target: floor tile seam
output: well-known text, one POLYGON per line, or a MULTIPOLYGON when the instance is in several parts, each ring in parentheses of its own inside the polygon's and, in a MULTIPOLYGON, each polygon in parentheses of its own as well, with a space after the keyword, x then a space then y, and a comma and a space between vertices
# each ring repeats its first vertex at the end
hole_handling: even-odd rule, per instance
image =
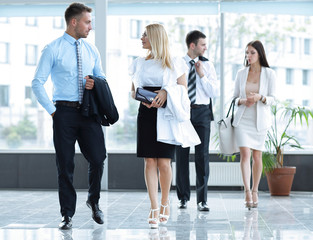
POLYGON ((122 226, 125 221, 135 212, 144 201, 147 201, 145 200, 149 197, 146 195, 139 204, 135 207, 131 213, 129 213, 127 217, 121 222, 117 228, 117 229, 121 228, 119 227, 122 226))
POLYGON ((219 193, 219 196, 222 201, 224 211, 226 212, 228 226, 231 233, 231 236, 233 240, 234 238, 234 234, 232 226, 230 221, 230 217, 226 207, 224 199, 222 193, 219 193))
MULTIPOLYGON (((295 220, 300 224, 298 225, 302 225, 303 227, 309 231, 311 231, 300 222, 302 221, 300 221, 295 217, 294 216, 289 210, 280 203, 280 201, 278 201, 275 197, 274 200, 287 214, 288 214, 295 220)), ((268 225, 266 221, 264 221, 265 223, 268 227, 270 230, 270 227, 268 225)))
MULTIPOLYGON (((123 194, 117 198, 117 199, 113 201, 108 205, 105 206, 107 212, 107 208, 109 208, 111 206, 117 201, 121 198, 125 196, 124 195, 128 194, 127 193, 121 192, 123 194)), ((89 220, 85 222, 85 223, 78 227, 78 229, 81 229, 90 222, 94 220, 90 219, 89 220)), ((83 203, 82 204, 83 206, 83 203)))
MULTIPOLYGON (((42 210, 37 210, 36 212, 29 215, 25 216, 22 218, 16 221, 12 222, 8 224, 3 227, 0 227, 0 229, 4 228, 11 224, 16 224, 27 218, 32 216, 36 214, 42 210)), ((55 205, 53 204, 55 203, 51 204, 44 208, 50 208, 51 205, 55 205)), ((48 225, 53 222, 55 221, 53 221, 46 224, 42 224, 45 226, 48 225)))
MULTIPOLYGON (((302 223, 302 221, 301 221, 290 212, 286 207, 282 206, 289 215, 293 216, 294 219, 307 230, 307 231, 312 232, 311 230, 302 223)), ((313 208, 311 206, 307 204, 302 200, 298 198, 297 197, 297 195, 295 198, 301 201, 303 203, 309 206, 309 208, 313 208)))
MULTIPOLYGON (((15 210, 26 207, 27 206, 35 203, 42 200, 49 198, 51 196, 46 196, 46 197, 33 201, 30 202, 26 204, 24 204, 20 206, 15 207, 14 210, 15 210)), ((3 213, 8 213, 6 212, 5 212, 3 213)))
POLYGON ((263 222, 266 228, 273 238, 274 236, 273 231, 272 230, 269 226, 265 220, 262 215, 262 213, 260 214, 258 214, 258 218, 262 218, 261 219, 263 222))

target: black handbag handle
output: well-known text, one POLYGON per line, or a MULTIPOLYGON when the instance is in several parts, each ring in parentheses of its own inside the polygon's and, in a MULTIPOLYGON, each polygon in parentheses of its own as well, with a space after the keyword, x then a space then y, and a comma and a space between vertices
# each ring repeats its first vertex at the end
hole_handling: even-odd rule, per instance
POLYGON ((226 116, 227 119, 228 115, 229 117, 230 111, 232 111, 231 120, 231 125, 233 122, 234 114, 235 102, 236 98, 234 98, 231 103, 230 107, 226 116))

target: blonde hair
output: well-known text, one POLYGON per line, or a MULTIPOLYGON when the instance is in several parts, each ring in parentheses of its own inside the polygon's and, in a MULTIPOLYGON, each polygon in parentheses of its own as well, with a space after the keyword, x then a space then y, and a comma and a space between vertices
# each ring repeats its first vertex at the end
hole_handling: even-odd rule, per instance
POLYGON ((148 51, 148 54, 147 59, 153 59, 161 61, 162 65, 164 69, 167 67, 171 69, 172 69, 171 59, 170 55, 169 46, 169 42, 167 34, 164 28, 161 24, 151 24, 146 26, 146 33, 149 40, 151 46, 151 50, 148 51))

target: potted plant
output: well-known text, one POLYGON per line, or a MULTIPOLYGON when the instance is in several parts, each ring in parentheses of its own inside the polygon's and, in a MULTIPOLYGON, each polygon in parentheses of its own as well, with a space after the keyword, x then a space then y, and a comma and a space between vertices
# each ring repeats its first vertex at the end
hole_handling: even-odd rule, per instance
POLYGON ((284 166, 283 160, 285 148, 294 149, 302 149, 302 146, 295 136, 289 135, 288 130, 292 122, 295 124, 298 122, 302 125, 304 120, 308 127, 310 117, 313 118, 313 112, 303 107, 298 106, 294 107, 289 104, 278 103, 270 107, 273 113, 274 121, 267 134, 267 138, 265 144, 267 152, 264 153, 262 158, 263 164, 263 169, 266 175, 269 188, 271 195, 282 196, 288 196, 290 192, 295 172, 296 172, 296 167, 290 167, 284 166))

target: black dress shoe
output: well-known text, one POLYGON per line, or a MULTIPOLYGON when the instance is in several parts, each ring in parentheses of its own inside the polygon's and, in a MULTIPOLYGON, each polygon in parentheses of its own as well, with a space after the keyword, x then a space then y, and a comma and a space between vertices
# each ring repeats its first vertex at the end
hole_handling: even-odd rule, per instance
POLYGON ((200 202, 200 204, 199 202, 197 206, 199 211, 209 211, 210 210, 207 204, 205 203, 207 202, 200 202))
POLYGON ((68 230, 72 228, 72 221, 71 217, 65 216, 63 216, 62 219, 61 223, 59 224, 59 228, 63 230, 68 230))
POLYGON ((99 208, 99 207, 98 203, 93 203, 89 201, 86 201, 87 206, 92 210, 92 217, 95 222, 99 224, 103 224, 104 222, 104 217, 103 213, 99 208))
POLYGON ((187 207, 187 200, 183 200, 185 199, 181 200, 180 201, 178 205, 178 208, 181 209, 186 209, 187 207))

